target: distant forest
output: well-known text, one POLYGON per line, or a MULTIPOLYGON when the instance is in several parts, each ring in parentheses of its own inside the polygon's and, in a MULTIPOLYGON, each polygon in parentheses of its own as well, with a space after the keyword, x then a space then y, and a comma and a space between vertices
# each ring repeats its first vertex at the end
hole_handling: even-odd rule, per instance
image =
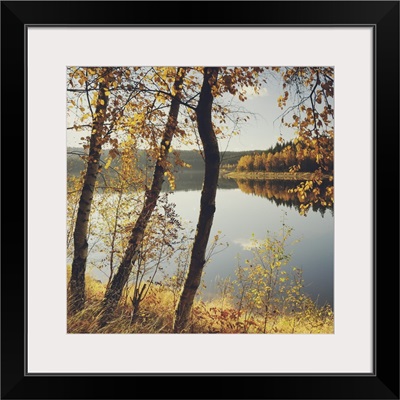
MULTIPOLYGON (((75 148, 69 147, 67 150, 67 173, 70 175, 78 175, 81 171, 85 169, 85 161, 79 156, 85 154, 82 148, 75 148)), ((179 152, 181 160, 190 165, 192 171, 204 171, 204 161, 202 155, 196 150, 183 150, 179 152)), ((236 167, 239 160, 244 156, 262 152, 262 150, 254 150, 250 151, 233 152, 235 151, 220 152, 221 160, 221 168, 232 166, 236 167)), ((146 150, 138 150, 138 166, 143 169, 147 166, 154 164, 147 160, 146 150)), ((106 164, 109 157, 109 150, 104 149, 102 153, 101 158, 101 164, 106 164)), ((114 167, 119 165, 119 157, 115 157, 110 165, 114 167)), ((174 164, 174 157, 172 152, 169 157, 170 161, 174 164)), ((180 166, 176 166, 177 170, 182 169, 180 166)))

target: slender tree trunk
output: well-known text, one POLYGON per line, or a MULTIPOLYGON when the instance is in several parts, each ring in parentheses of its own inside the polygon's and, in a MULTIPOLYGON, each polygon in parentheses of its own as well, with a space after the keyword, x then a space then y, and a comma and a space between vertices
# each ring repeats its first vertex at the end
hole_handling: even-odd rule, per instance
POLYGON ((138 218, 132 231, 129 242, 118 270, 107 289, 103 301, 99 325, 101 327, 105 326, 111 318, 117 306, 122 294, 123 289, 128 280, 134 264, 138 257, 140 248, 147 225, 154 210, 159 197, 164 180, 165 164, 167 159, 168 153, 177 125, 177 120, 179 111, 184 72, 184 68, 179 68, 177 72, 174 84, 175 94, 172 99, 168 119, 161 142, 160 150, 160 154, 155 167, 151 189, 146 192, 145 202, 138 218))
POLYGON ((72 266, 72 272, 69 284, 70 291, 69 296, 69 312, 75 313, 83 309, 85 301, 85 278, 86 264, 88 252, 88 244, 87 239, 89 220, 95 185, 98 174, 101 151, 104 124, 106 117, 106 111, 109 97, 106 94, 109 84, 107 75, 104 82, 100 83, 99 87, 97 103, 93 119, 90 143, 88 162, 78 209, 74 232, 74 256, 72 266))
POLYGON ((200 213, 188 273, 185 282, 175 314, 174 328, 174 332, 179 333, 185 330, 188 322, 195 295, 200 284, 203 270, 205 263, 205 255, 213 220, 214 214, 216 209, 215 202, 219 172, 220 160, 218 142, 212 126, 212 109, 213 97, 211 89, 218 75, 218 68, 205 68, 204 73, 204 78, 199 101, 196 111, 199 134, 203 145, 205 160, 205 172, 201 197, 200 213))
POLYGON ((114 269, 114 262, 115 244, 117 236, 118 225, 120 210, 123 192, 122 187, 121 187, 119 192, 118 195, 118 200, 116 210, 115 219, 112 234, 111 246, 110 261, 109 265, 110 267, 110 275, 107 283, 107 287, 109 286, 113 277, 114 269))

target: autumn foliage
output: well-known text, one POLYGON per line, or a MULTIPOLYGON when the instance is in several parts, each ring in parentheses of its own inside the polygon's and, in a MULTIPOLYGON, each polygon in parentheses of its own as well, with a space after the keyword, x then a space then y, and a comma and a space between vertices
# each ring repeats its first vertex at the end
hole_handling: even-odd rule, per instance
MULTIPOLYGON (((272 76, 280 82, 282 93, 276 100, 281 112, 280 123, 282 128, 292 133, 294 138, 286 142, 280 136, 276 146, 265 151, 241 157, 237 165, 238 172, 309 172, 311 176, 278 195, 280 201, 294 201, 302 215, 315 206, 333 208, 334 116, 334 70, 330 67, 126 67, 72 66, 67 68, 67 103, 68 131, 79 133, 82 150, 78 154, 84 162, 85 170, 77 177, 68 177, 67 234, 67 251, 72 261, 68 279, 68 332, 153 332, 298 333, 327 333, 333 330, 333 313, 329 306, 319 306, 303 293, 304 285, 300 269, 285 270, 291 258, 286 254, 287 229, 280 237, 268 237, 253 243, 254 260, 238 267, 235 280, 220 282, 221 295, 211 304, 198 298, 203 270, 207 262, 207 249, 213 249, 211 230, 217 208, 216 195, 221 163, 219 141, 240 133, 240 127, 250 119, 246 113, 232 105, 232 98, 241 103, 247 100, 248 92, 258 94, 272 76), (175 166, 190 167, 180 158, 179 147, 196 148, 204 161, 204 178, 198 223, 195 234, 185 235, 180 219, 167 195, 162 195, 163 182, 168 181, 171 191, 175 189, 175 166), (91 266, 89 240, 94 237, 102 246, 103 256, 95 267, 107 275, 108 281, 103 285, 89 277, 86 267, 91 266), (162 263, 180 259, 175 274, 156 279, 163 272, 162 263), (139 166, 138 151, 145 151, 146 167, 139 166), (101 158, 107 148, 107 159, 101 158)), ((265 194, 271 188, 239 182, 240 189, 265 194)))

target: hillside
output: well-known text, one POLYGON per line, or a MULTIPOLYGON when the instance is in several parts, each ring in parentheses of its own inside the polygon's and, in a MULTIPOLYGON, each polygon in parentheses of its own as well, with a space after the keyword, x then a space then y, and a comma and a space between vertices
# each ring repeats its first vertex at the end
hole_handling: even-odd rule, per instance
MULTIPOLYGON (((78 175, 84 168, 84 161, 79 156, 79 154, 84 154, 82 148, 73 148, 69 147, 67 150, 67 174, 78 175)), ((180 150, 180 156, 183 161, 191 166, 191 171, 202 171, 204 168, 204 160, 197 150, 180 150)), ((256 152, 260 152, 258 149, 253 151, 247 151, 237 152, 229 151, 220 153, 221 159, 221 169, 229 165, 236 164, 243 155, 250 155, 256 152)), ((143 150, 139 150, 139 167, 144 168, 146 165, 146 152, 143 150)), ((101 157, 102 162, 105 163, 109 152, 108 150, 104 150, 101 157)), ((118 157, 114 160, 112 165, 118 165, 118 157)), ((173 161, 173 156, 171 155, 169 160, 173 161)), ((182 167, 178 167, 179 170, 182 167)))

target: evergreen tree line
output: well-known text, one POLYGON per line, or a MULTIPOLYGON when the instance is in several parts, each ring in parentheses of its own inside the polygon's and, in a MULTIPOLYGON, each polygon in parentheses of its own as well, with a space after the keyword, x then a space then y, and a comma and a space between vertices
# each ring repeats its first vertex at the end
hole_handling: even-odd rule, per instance
MULTIPOLYGON (((312 148, 305 146, 300 142, 291 141, 285 144, 279 143, 263 152, 255 152, 252 154, 242 156, 238 162, 237 167, 237 172, 286 172, 294 167, 298 170, 304 172, 312 172, 316 170, 321 166, 317 161, 318 152, 317 148, 312 148)), ((326 159, 323 164, 325 171, 329 173, 333 171, 333 159, 326 159)), ((329 140, 330 143, 333 147, 333 140, 329 140)))

